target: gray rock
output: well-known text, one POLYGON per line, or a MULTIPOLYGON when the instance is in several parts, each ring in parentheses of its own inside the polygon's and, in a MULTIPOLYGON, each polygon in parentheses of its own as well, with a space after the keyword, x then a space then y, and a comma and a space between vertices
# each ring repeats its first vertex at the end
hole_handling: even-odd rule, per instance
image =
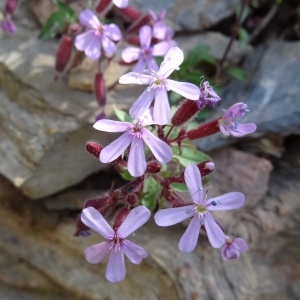
MULTIPOLYGON (((278 137, 293 134, 300 134, 300 42, 290 42, 274 41, 267 46, 258 48, 246 60, 244 67, 248 75, 248 79, 242 82, 235 80, 226 88, 222 94, 222 100, 211 117, 212 119, 221 117, 223 108, 228 108, 233 104, 241 101, 247 103, 249 111, 241 122, 242 123, 252 122, 257 124, 258 130, 248 138, 257 137, 270 135, 278 137)), ((198 141, 198 146, 205 150, 211 149, 234 142, 240 139, 230 137, 226 138, 223 134, 219 133, 215 135, 198 141)))

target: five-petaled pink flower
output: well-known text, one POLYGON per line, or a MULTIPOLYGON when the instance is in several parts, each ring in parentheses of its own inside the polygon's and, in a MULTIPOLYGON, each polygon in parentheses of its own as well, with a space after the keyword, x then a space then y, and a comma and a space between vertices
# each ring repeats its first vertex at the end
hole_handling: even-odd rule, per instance
POLYGON ((110 132, 126 132, 113 142, 101 150, 99 159, 103 163, 107 163, 112 161, 119 157, 126 149, 131 144, 128 160, 128 170, 131 175, 137 177, 143 175, 147 167, 144 150, 144 143, 148 146, 157 160, 163 163, 167 163, 172 160, 173 155, 172 150, 168 144, 161 140, 144 127, 144 126, 155 124, 152 117, 152 109, 146 111, 141 117, 134 122, 122 122, 111 120, 100 120, 95 123, 93 127, 98 130, 110 132))
POLYGON ((116 51, 116 46, 114 41, 118 41, 122 38, 121 32, 119 28, 116 24, 111 24, 107 25, 101 24, 96 15, 89 9, 85 9, 80 13, 79 17, 80 23, 88 28, 87 31, 77 36, 75 40, 75 47, 79 50, 85 52, 86 56, 93 60, 97 60, 101 55, 101 47, 102 47, 107 57, 111 57, 115 55, 116 51))
POLYGON ((159 68, 154 57, 155 56, 164 56, 170 47, 170 43, 164 41, 151 46, 152 34, 152 30, 150 26, 146 25, 141 28, 139 32, 140 42, 140 49, 135 47, 129 47, 125 48, 122 52, 122 58, 126 63, 130 63, 139 60, 133 70, 133 72, 141 73, 145 71, 145 69, 151 69, 157 71, 159 68))
POLYGON ((164 60, 161 64, 160 68, 157 72, 153 70, 149 70, 148 74, 143 74, 132 72, 130 72, 120 77, 119 82, 122 84, 134 84, 149 85, 147 88, 133 104, 128 112, 132 118, 138 118, 149 108, 154 98, 155 100, 153 110, 153 118, 156 123, 160 125, 166 124, 170 121, 171 115, 171 111, 168 99, 167 91, 171 90, 178 93, 184 97, 193 100, 198 100, 200 95, 199 88, 193 84, 185 82, 178 82, 173 80, 167 79, 170 74, 179 67, 179 66, 183 61, 184 56, 182 50, 177 47, 171 47, 165 56, 164 60))
POLYGON ((219 124, 220 130, 224 135, 232 135, 238 137, 244 136, 244 135, 252 133, 257 129, 257 126, 253 123, 239 124, 236 120, 243 117, 247 111, 247 106, 245 103, 241 102, 233 105, 226 111, 225 112, 223 117, 219 120, 219 124))
POLYGON ((111 227, 100 213, 99 211, 92 207, 85 208, 82 212, 81 217, 82 222, 88 227, 98 233, 106 239, 106 241, 96 244, 85 249, 84 253, 87 261, 92 264, 96 264, 100 262, 109 254, 109 258, 106 270, 106 278, 111 282, 120 282, 126 277, 126 271, 124 259, 124 253, 130 261, 135 264, 139 264, 142 260, 148 256, 147 252, 141 247, 133 243, 126 239, 130 234, 143 225, 149 220, 151 213, 145 206, 138 206, 130 211, 124 222, 122 223, 120 227, 115 230, 111 228, 111 227))
POLYGON ((200 230, 202 225, 205 227, 209 241, 214 248, 218 248, 225 244, 225 234, 215 221, 210 212, 216 210, 229 210, 239 208, 244 204, 245 198, 243 194, 238 192, 233 192, 225 194, 221 196, 210 199, 207 199, 207 193, 202 189, 202 185, 200 171, 196 165, 189 165, 186 169, 184 175, 186 184, 193 200, 194 204, 181 207, 164 209, 161 210, 156 213, 154 218, 157 225, 162 226, 171 226, 189 218, 192 218, 191 222, 179 242, 179 249, 184 252, 192 252, 196 246, 200 230))
POLYGON ((232 241, 230 238, 226 237, 226 243, 222 246, 221 251, 222 258, 225 260, 230 260, 234 259, 239 258, 241 253, 245 252, 248 250, 248 246, 244 239, 240 238, 234 238, 232 241))

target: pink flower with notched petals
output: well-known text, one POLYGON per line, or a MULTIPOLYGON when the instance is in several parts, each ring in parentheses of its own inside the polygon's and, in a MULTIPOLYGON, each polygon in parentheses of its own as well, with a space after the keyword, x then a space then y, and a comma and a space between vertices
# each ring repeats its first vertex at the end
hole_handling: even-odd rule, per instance
POLYGON ((92 264, 96 264, 100 262, 109 254, 109 258, 106 270, 106 278, 111 282, 120 282, 126 277, 126 271, 124 259, 124 254, 133 264, 140 264, 142 260, 148 256, 147 252, 141 247, 133 243, 126 239, 130 234, 143 225, 149 220, 151 213, 145 206, 138 206, 131 210, 124 221, 118 229, 114 230, 111 227, 100 213, 99 211, 92 207, 85 208, 82 212, 81 217, 82 222, 88 227, 98 233, 106 239, 106 241, 96 244, 85 249, 84 253, 87 261, 92 264))
POLYGON ((248 246, 244 239, 240 238, 234 238, 232 241, 230 238, 226 237, 226 243, 222 246, 221 253, 223 259, 226 260, 230 260, 239 258, 241 253, 245 252, 248 250, 248 246))
POLYGON ((244 136, 244 135, 252 133, 257 129, 257 126, 253 123, 239 124, 236 119, 241 119, 245 114, 247 111, 247 105, 244 103, 240 102, 233 105, 226 111, 225 112, 224 116, 219 120, 219 123, 220 131, 227 136, 231 134, 232 135, 238 137, 244 136))
POLYGON ((143 73, 146 69, 151 69, 157 71, 159 68, 154 57, 155 56, 164 56, 170 47, 169 42, 161 42, 151 46, 152 34, 152 30, 150 26, 146 25, 141 28, 139 32, 140 42, 140 49, 135 47, 128 47, 123 50, 121 55, 123 60, 127 63, 130 63, 138 60, 137 65, 134 67, 133 72, 143 73))
POLYGON ((225 234, 215 221, 210 212, 216 210, 229 210, 239 208, 244 204, 245 198, 243 194, 238 192, 233 192, 217 197, 211 199, 207 199, 207 193, 202 188, 200 171, 196 165, 189 165, 186 169, 184 175, 186 184, 193 200, 194 204, 186 206, 173 208, 163 209, 157 212, 154 217, 157 225, 162 226, 171 226, 189 218, 192 218, 191 222, 179 242, 179 250, 185 252, 192 252, 196 246, 200 230, 202 225, 204 226, 209 240, 211 244, 214 248, 220 248, 225 242, 225 234))
POLYGON ((156 123, 160 125, 163 125, 168 123, 171 117, 171 111, 168 99, 167 91, 171 90, 178 93, 186 98, 193 100, 198 100, 200 95, 199 88, 194 84, 183 82, 178 82, 173 80, 167 79, 168 77, 183 61, 184 56, 182 50, 177 47, 171 47, 165 56, 164 60, 161 64, 160 68, 157 72, 153 70, 149 70, 148 74, 142 74, 134 72, 130 72, 120 77, 119 82, 122 84, 134 84, 149 85, 145 91, 141 95, 133 104, 128 112, 132 118, 137 118, 143 114, 150 106, 154 98, 155 100, 153 110, 153 118, 156 123))
POLYGON ((152 110, 148 110, 144 115, 132 123, 130 122, 122 122, 111 120, 100 120, 95 123, 93 127, 98 130, 110 132, 126 132, 116 140, 101 150, 99 158, 102 163, 107 163, 112 161, 119 157, 126 149, 131 144, 128 160, 128 171, 133 176, 138 177, 143 175, 147 167, 144 150, 144 143, 148 146, 157 160, 163 163, 167 163, 172 159, 173 155, 170 146, 158 138, 145 128, 145 126, 155 124, 151 114, 152 110))
POLYGON ((79 50, 85 52, 86 56, 93 60, 97 60, 101 55, 101 47, 102 47, 107 57, 111 57, 115 55, 116 51, 116 46, 114 41, 118 41, 122 38, 121 32, 119 28, 116 24, 112 24, 106 25, 101 24, 96 15, 89 9, 85 9, 80 13, 79 17, 80 23, 88 28, 87 31, 77 36, 75 40, 75 47, 79 50))

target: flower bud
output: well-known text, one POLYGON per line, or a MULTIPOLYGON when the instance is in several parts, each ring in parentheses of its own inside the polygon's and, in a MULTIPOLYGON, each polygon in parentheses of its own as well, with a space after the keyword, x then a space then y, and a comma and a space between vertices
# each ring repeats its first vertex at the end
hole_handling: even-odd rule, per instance
POLYGON ((5 6, 5 14, 13 15, 13 14, 15 11, 18 5, 19 0, 7 0, 5 6))
POLYGON ((130 211, 131 210, 127 207, 124 207, 120 209, 117 214, 115 218, 115 223, 114 221, 113 229, 116 230, 119 228, 126 218, 130 211))
POLYGON ((73 41, 71 37, 67 35, 64 35, 61 40, 56 54, 56 71, 61 72, 63 72, 66 67, 68 64, 72 55, 73 43, 73 41))
POLYGON ((136 194, 129 194, 126 199, 127 203, 130 203, 128 204, 133 205, 137 203, 138 199, 138 198, 136 194))
POLYGON ((106 103, 106 88, 104 78, 102 73, 96 73, 94 83, 94 92, 96 99, 100 106, 104 106, 106 103))
POLYGON ((239 258, 240 254, 247 251, 248 250, 248 246, 244 239, 240 238, 236 238, 232 240, 228 239, 227 239, 226 243, 222 246, 221 251, 222 258, 225 260, 230 260, 234 259, 239 258))
POLYGON ((110 207, 111 202, 110 197, 106 196, 105 197, 93 199, 90 199, 86 201, 83 207, 83 209, 88 207, 92 207, 98 210, 102 210, 103 209, 107 206, 109 205, 110 207))
POLYGON ((130 33, 134 32, 140 29, 141 27, 150 23, 151 17, 149 15, 145 15, 140 18, 140 19, 135 22, 128 28, 127 32, 130 33))
POLYGON ((175 126, 179 126, 191 119, 199 110, 197 105, 196 101, 185 99, 180 105, 179 107, 172 118, 171 123, 175 126))
POLYGON ((203 124, 198 127, 198 128, 188 131, 187 134, 188 139, 193 140, 200 138, 201 138, 212 135, 220 131, 219 124, 219 119, 217 119, 203 124))
POLYGON ((126 38, 126 42, 133 45, 140 47, 140 40, 138 36, 134 35, 130 35, 126 38))
POLYGON ((100 153, 103 148, 101 145, 93 141, 90 141, 86 143, 86 149, 90 154, 99 159, 100 153))
POLYGON ((159 173, 161 169, 161 167, 162 167, 160 163, 156 161, 152 162, 151 162, 147 164, 146 172, 151 173, 159 173))
POLYGON ((119 12, 127 18, 132 21, 135 21, 141 18, 142 18, 142 13, 136 9, 132 7, 128 6, 127 7, 122 9, 118 9, 119 12))
POLYGON ((197 165, 198 168, 201 174, 201 176, 205 176, 211 173, 214 169, 215 168, 215 164, 211 161, 204 161, 198 164, 197 165))
POLYGON ((111 0, 100 0, 98 5, 97 5, 95 9, 97 13, 101 13, 108 7, 111 2, 111 0))

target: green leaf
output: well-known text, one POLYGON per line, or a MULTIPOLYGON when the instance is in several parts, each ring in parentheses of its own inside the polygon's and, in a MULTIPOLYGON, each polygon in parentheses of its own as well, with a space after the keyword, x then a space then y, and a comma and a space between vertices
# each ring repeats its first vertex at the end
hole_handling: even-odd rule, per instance
POLYGON ((185 185, 187 184, 176 183, 172 183, 171 186, 175 191, 182 192, 187 192, 188 190, 187 186, 185 185))
POLYGON ((156 206, 156 201, 159 190, 158 189, 159 187, 157 181, 151 176, 146 179, 144 183, 143 192, 145 194, 142 200, 142 204, 152 211, 156 206))
POLYGON ((121 167, 121 171, 119 173, 122 178, 128 181, 131 181, 135 179, 135 177, 131 176, 127 169, 122 166, 121 167))
POLYGON ((197 164, 205 160, 212 160, 209 156, 202 152, 196 149, 194 145, 186 143, 182 145, 181 150, 181 154, 177 146, 172 146, 173 154, 173 158, 177 159, 181 164, 182 166, 186 167, 191 164, 197 164))
POLYGON ((238 67, 230 67, 226 70, 227 72, 227 73, 231 75, 233 77, 239 80, 245 80, 246 78, 246 72, 242 69, 238 67))
POLYGON ((249 36, 248 32, 244 29, 243 28, 239 28, 238 32, 240 43, 243 46, 247 45, 249 41, 249 36))
POLYGON ((71 7, 64 3, 58 0, 52 0, 52 2, 58 6, 60 12, 61 10, 64 14, 69 20, 70 21, 75 21, 77 17, 76 13, 75 12, 71 7))
MULTIPOLYGON (((243 12, 242 13, 241 20, 240 18, 240 23, 243 23, 246 19, 251 11, 248 5, 247 4, 244 8, 243 12)), ((242 7, 243 6, 239 3, 236 8, 236 15, 238 16, 240 15, 240 11, 242 7)))
POLYGON ((124 122, 132 122, 133 119, 124 111, 121 110, 116 107, 116 105, 113 105, 113 109, 117 118, 121 121, 124 122))
POLYGON ((50 16, 47 21, 38 37, 40 39, 47 39, 55 37, 56 34, 64 28, 65 24, 65 17, 62 11, 57 11, 50 16))

